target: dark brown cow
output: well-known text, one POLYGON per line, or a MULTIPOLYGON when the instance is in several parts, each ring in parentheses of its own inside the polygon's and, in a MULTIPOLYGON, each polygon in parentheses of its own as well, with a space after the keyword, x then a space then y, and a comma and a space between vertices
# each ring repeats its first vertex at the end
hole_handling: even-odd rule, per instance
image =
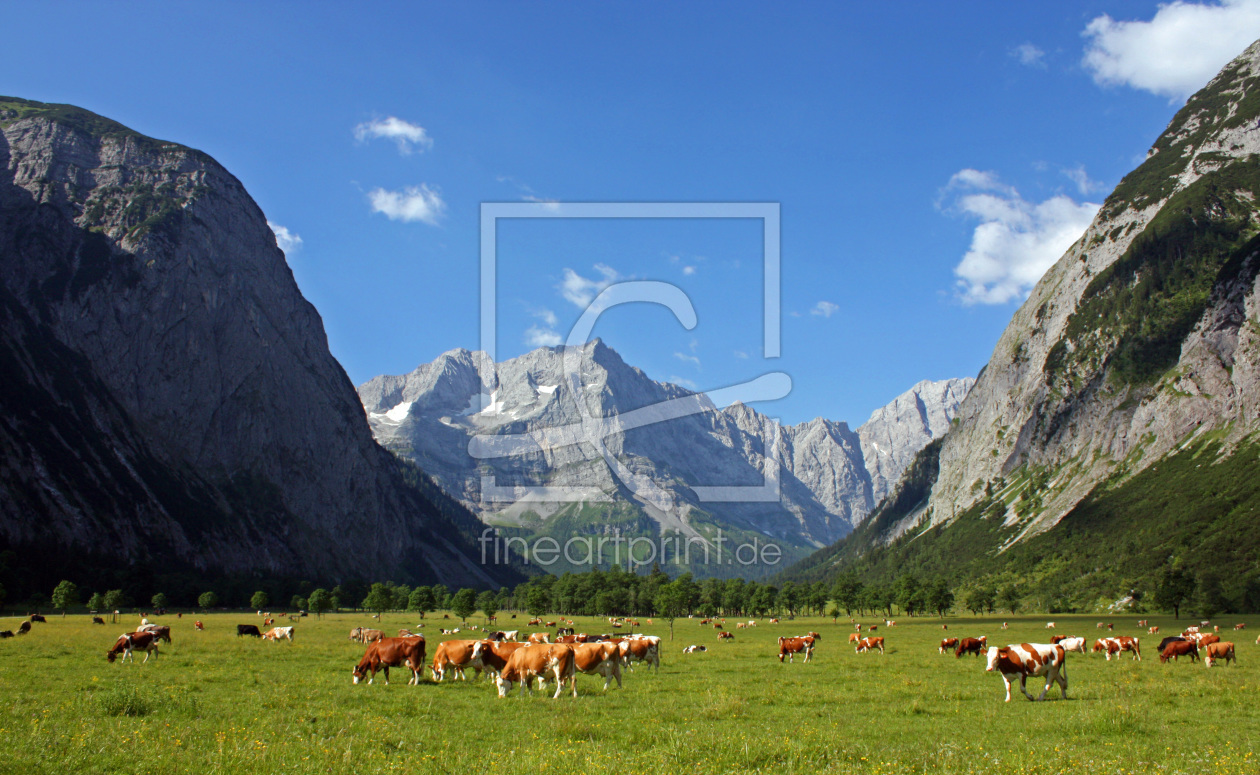
POLYGON ((29 621, 23 621, 18 628, 17 635, 23 635, 31 631, 31 625, 29 621))
POLYGON ((412 637, 384 638, 372 641, 358 664, 352 671, 353 683, 358 684, 364 677, 368 677, 367 684, 373 683, 375 674, 379 670, 383 672, 386 686, 389 684, 389 668, 404 666, 410 670, 412 675, 407 685, 418 685, 421 681, 421 672, 425 664, 426 641, 421 635, 412 637))
POLYGON ((171 644, 170 627, 163 625, 144 625, 137 631, 148 632, 152 632, 159 639, 171 644))
POLYGON ((98 616, 93 616, 93 624, 98 624, 103 625, 105 624, 104 619, 98 616))
POLYGON ((939 654, 943 654, 959 645, 959 638, 944 638, 940 643, 939 650, 939 654))
POLYGON ((1228 664, 1231 661, 1236 661, 1234 646, 1232 642, 1219 641, 1207 645, 1204 658, 1205 666, 1209 668, 1212 666, 1215 660, 1222 659, 1228 664))
POLYGON ((132 652, 137 649, 145 651, 147 655, 142 663, 147 663, 150 656, 157 657, 158 653, 158 638, 153 632, 140 632, 127 633, 119 637, 115 644, 107 653, 107 661, 113 663, 118 655, 122 654, 124 662, 129 658, 135 661, 132 652))
POLYGON ((256 625, 250 624, 237 624, 237 637, 247 635, 261 638, 261 633, 256 625))
POLYGON ((1161 663, 1164 663, 1171 658, 1175 661, 1181 656, 1190 656, 1192 661, 1197 661, 1199 657, 1198 648, 1194 642, 1186 640, 1169 642, 1160 656, 1161 663))
POLYGON ((35 622, 46 623, 46 619, 44 616, 37 614, 33 614, 29 616, 31 622, 35 622))
POLYGON ((814 639, 807 637, 778 637, 779 653, 779 659, 782 663, 786 656, 790 664, 794 661, 794 656, 799 653, 803 653, 805 663, 811 660, 814 645, 814 639))
MULTIPOLYGON (((884 646, 884 636, 877 637, 869 637, 861 639, 857 644, 855 651, 859 654, 876 648, 883 655, 885 651, 884 646)), ((873 626, 869 629, 875 629, 873 626)))
POLYGON ((960 657, 964 654, 971 653, 980 656, 983 651, 987 648, 987 636, 983 636, 979 638, 964 638, 960 639, 956 648, 955 653, 956 658, 960 657))

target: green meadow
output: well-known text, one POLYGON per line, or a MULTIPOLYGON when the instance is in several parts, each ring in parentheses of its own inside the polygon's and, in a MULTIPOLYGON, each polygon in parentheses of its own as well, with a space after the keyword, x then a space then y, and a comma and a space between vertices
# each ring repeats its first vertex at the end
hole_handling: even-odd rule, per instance
MULTIPOLYGON (((262 624, 254 612, 155 618, 172 627, 173 642, 147 663, 106 663, 105 654, 124 624, 93 625, 87 616, 51 617, 26 636, 0 641, 0 735, 6 772, 106 773, 241 772, 363 773, 382 772, 646 773, 805 772, 1073 772, 1255 773, 1260 731, 1260 650, 1253 629, 1222 636, 1237 645, 1238 663, 1208 670, 1200 662, 1158 663, 1154 637, 1142 631, 1143 661, 1069 654, 1067 702, 1054 687, 1045 702, 1030 703, 1017 693, 1005 704, 1001 677, 985 673, 982 658, 938 655, 940 637, 988 635, 990 644, 1047 641, 1045 618, 1011 617, 1004 633, 997 618, 951 618, 906 620, 876 633, 886 636, 888 652, 857 654, 846 641, 852 625, 813 617, 737 631, 734 642, 718 642, 715 629, 678 619, 673 642, 663 622, 637 629, 666 637, 659 674, 640 666, 604 695, 599 677, 578 676, 579 698, 550 699, 550 693, 500 699, 488 681, 407 684, 407 670, 391 670, 392 684, 352 685, 350 672, 365 648, 347 639, 352 626, 378 626, 389 634, 418 623, 414 616, 387 613, 379 625, 365 615, 344 613, 300 620, 293 644, 235 637, 236 623, 262 624), (775 638, 812 630, 823 634, 812 663, 779 664, 775 638), (705 644, 709 652, 683 656, 684 645, 705 644), (207 631, 193 631, 199 617, 207 631)), ((1056 616, 1057 633, 1097 637, 1096 617, 1056 616)), ((424 629, 431 659, 443 621, 431 614, 424 629)), ((1138 634, 1135 615, 1114 620, 1117 634, 1138 634)), ((607 631, 599 619, 575 619, 578 631, 607 631)), ((1179 628, 1170 617, 1148 617, 1167 634, 1179 628)), ((499 616, 504 629, 529 629, 506 613, 499 616)), ((1039 695, 1042 682, 1032 679, 1029 692, 1039 695)), ((19 619, 6 619, 0 627, 15 629, 19 619)))

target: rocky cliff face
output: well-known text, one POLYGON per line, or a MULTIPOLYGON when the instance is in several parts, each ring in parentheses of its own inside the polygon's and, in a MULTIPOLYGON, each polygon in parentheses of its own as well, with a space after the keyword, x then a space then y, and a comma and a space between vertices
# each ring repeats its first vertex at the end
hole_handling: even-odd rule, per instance
POLYGON ((575 354, 581 366, 580 400, 563 380, 565 348, 542 348, 492 367, 481 354, 455 349, 405 375, 376 377, 358 389, 378 441, 421 465, 448 491, 491 523, 544 532, 562 524, 566 530, 603 530, 614 526, 641 536, 674 530, 688 536, 712 538, 714 529, 773 538, 790 550, 804 550, 838 539, 863 520, 879 495, 919 448, 946 428, 971 380, 923 383, 878 412, 856 433, 844 423, 819 419, 778 430, 780 499, 776 502, 717 502, 700 499, 695 488, 727 485, 756 486, 765 482, 768 450, 773 449, 774 427, 765 416, 739 403, 720 410, 707 404, 704 411, 645 426, 622 427, 637 409, 696 395, 680 387, 653 381, 597 339, 575 354), (585 443, 556 443, 548 428, 575 427, 586 416, 610 419, 607 449, 628 475, 643 477, 660 488, 662 499, 631 492, 594 448, 585 443), (480 461, 469 455, 470 438, 483 434, 505 437, 535 433, 542 441, 526 455, 480 461), (543 485, 584 488, 609 498, 574 506, 528 497, 528 488, 543 485), (499 504, 484 498, 483 476, 493 474, 495 487, 515 486, 521 500, 499 504))
POLYGON ((1047 272, 1015 314, 959 412, 957 427, 945 437, 930 497, 898 515, 887 514, 888 529, 864 539, 875 545, 924 526, 950 523, 967 512, 1001 520, 999 550, 1049 530, 1106 482, 1109 489, 1187 446, 1209 438, 1223 442, 1223 456, 1260 428, 1260 334, 1257 271, 1260 266, 1260 130, 1260 45, 1250 46, 1178 112, 1140 167, 1123 179, 1079 241, 1047 272))
POLYGON ((204 153, 148 138, 78 108, 0 98, 0 290, 5 323, 5 424, 0 536, 12 547, 65 547, 68 556, 88 553, 119 562, 173 562, 209 572, 270 574, 331 579, 390 576, 485 585, 496 578, 470 561, 472 517, 451 503, 432 502, 405 480, 410 474, 374 442, 351 384, 328 350, 320 316, 302 296, 264 218, 239 182, 204 153))

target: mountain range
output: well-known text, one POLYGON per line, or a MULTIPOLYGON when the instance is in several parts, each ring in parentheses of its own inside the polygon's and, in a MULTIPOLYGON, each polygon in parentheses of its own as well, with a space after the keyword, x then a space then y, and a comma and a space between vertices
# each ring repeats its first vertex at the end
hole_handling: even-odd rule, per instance
POLYGON ((1200 585, 1240 599, 1259 574, 1255 537, 1260 499, 1256 436, 1260 426, 1260 146, 1260 41, 1246 50, 1182 107, 1136 169, 1121 180, 1082 237, 1048 270, 1016 313, 959 411, 957 427, 923 453, 911 476, 862 530, 787 572, 787 578, 825 578, 850 569, 886 581, 907 569, 977 584, 1019 584, 1042 603, 1080 609, 1151 593, 1164 575, 1178 569, 1201 575, 1200 585))
MULTIPOLYGON (((736 541, 771 539, 793 560, 842 537, 863 521, 921 447, 945 432, 973 380, 923 381, 878 411, 854 432, 846 423, 820 419, 784 427, 741 402, 718 408, 703 394, 651 379, 598 339, 580 348, 544 347, 495 365, 481 353, 455 349, 405 375, 376 377, 358 388, 377 441, 425 470, 452 496, 510 535, 564 539, 574 534, 677 535, 712 542, 719 533, 736 541), (755 488, 777 480, 778 496, 759 502, 741 495, 731 502, 710 499, 707 487, 755 488), (645 412, 693 400, 692 413, 642 424, 645 412), (602 450, 576 432, 585 418, 600 418, 602 450), (520 440, 518 454, 493 458, 473 456, 477 449, 502 449, 511 440, 520 440), (538 493, 541 486, 568 488, 570 501, 538 493), (575 390, 566 377, 565 354, 574 356, 571 369, 581 374, 575 390)), ((698 556, 682 563, 700 575, 760 575, 775 569, 698 556)))
POLYGON ((10 595, 36 588, 46 593, 63 577, 86 586, 123 585, 138 594, 160 583, 167 594, 190 593, 214 579, 267 577, 325 581, 393 579, 485 587, 523 578, 509 566, 482 567, 472 537, 480 523, 423 475, 375 444, 351 382, 329 351, 321 318, 301 294, 266 219, 239 181, 203 152, 147 137, 80 108, 0 97, 0 495, 0 568, 10 595))

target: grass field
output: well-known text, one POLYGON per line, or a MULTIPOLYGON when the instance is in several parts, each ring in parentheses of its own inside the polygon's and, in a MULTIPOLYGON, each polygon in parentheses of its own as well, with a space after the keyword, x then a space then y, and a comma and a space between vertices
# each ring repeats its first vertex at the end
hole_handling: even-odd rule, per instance
MULTIPOLYGON (((266 772, 716 773, 721 772, 1079 772, 1256 772, 1260 738, 1260 650, 1252 630, 1222 636, 1238 645, 1238 664, 1208 670, 1200 663, 1160 664, 1148 635, 1142 662, 1069 654, 1069 701, 1060 701, 1057 686, 1043 703, 1029 703, 1018 692, 1005 704, 1001 677, 985 673, 982 659, 937 655, 940 637, 987 635, 991 644, 1048 640, 1043 618, 1012 618, 1005 633, 998 619, 948 619, 948 634, 936 619, 905 620, 885 631, 889 653, 856 654, 845 642, 852 625, 808 618, 736 632, 735 642, 718 643, 714 629, 679 619, 674 642, 665 642, 660 673, 627 670, 624 689, 601 694, 602 678, 579 676, 579 698, 499 698, 488 681, 407 686, 407 671, 392 671, 392 684, 352 685, 350 671, 365 648, 346 639, 351 626, 375 624, 388 633, 417 624, 414 616, 386 614, 380 626, 364 615, 339 614, 301 620, 293 644, 235 637, 235 623, 261 623, 254 613, 163 617, 175 640, 147 664, 107 664, 104 654, 124 625, 93 626, 87 616, 51 617, 27 636, 0 641, 0 771, 73 773, 266 772), (779 664, 775 639, 812 630, 824 636, 810 664, 779 664), (694 642, 708 645, 709 652, 684 656, 681 648, 694 642), (202 619, 207 631, 194 633, 193 618, 202 619)), ((1096 637, 1095 617, 1056 616, 1057 633, 1096 637)), ((1117 634, 1138 634, 1135 615, 1115 620, 1117 634)), ((426 628, 430 658, 441 637, 432 614, 426 628)), ((578 619, 578 631, 600 632, 608 629, 591 619, 578 619)), ((1179 629, 1170 618, 1148 617, 1166 633, 1179 629)), ((639 628, 667 638, 667 626, 639 628)), ((500 615, 505 629, 524 624, 500 615)))

